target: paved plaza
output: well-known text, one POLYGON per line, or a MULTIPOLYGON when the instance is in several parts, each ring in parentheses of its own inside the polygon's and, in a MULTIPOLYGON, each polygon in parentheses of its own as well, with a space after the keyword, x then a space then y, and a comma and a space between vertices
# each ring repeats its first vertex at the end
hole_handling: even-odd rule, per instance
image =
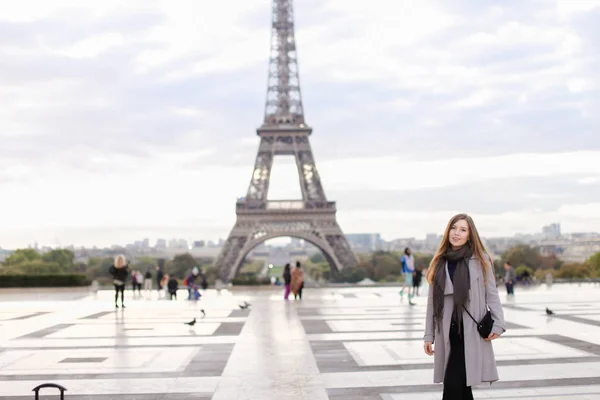
MULTIPOLYGON (((184 301, 185 293, 181 292, 179 301, 157 300, 155 291, 152 298, 132 298, 131 290, 127 294, 126 309, 113 309, 113 292, 103 290, 95 296, 80 290, 0 291, 0 400, 33 399, 32 388, 43 382, 59 383, 68 388, 65 399, 166 400, 304 399, 317 400, 415 400, 441 398, 441 386, 432 384, 432 359, 423 354, 422 343, 426 297, 423 292, 412 307, 400 300, 397 287, 369 287, 306 289, 302 301, 283 301, 280 291, 273 287, 216 292, 210 289, 199 303, 184 301), (183 323, 195 317, 198 322, 193 328, 183 323), (247 310, 238 308, 245 301, 252 304, 247 310)), ((475 398, 507 399, 600 399, 600 284, 538 286, 530 291, 517 286, 515 299, 508 300, 501 289, 508 332, 494 343, 501 381, 475 389, 475 398), (552 318, 544 314, 547 306, 557 313, 552 318)), ((40 399, 55 399, 54 392, 48 390, 40 399)))

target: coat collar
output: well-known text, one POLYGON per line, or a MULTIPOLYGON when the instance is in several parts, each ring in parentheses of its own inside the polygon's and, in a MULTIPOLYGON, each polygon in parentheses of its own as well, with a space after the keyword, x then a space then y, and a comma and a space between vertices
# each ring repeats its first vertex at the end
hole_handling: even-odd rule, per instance
MULTIPOLYGON (((472 282, 483 276, 479 263, 474 256, 469 260, 469 269, 470 279, 472 282)), ((447 261, 445 266, 446 272, 446 280, 445 284, 444 295, 454 294, 453 284, 450 278, 447 261)))

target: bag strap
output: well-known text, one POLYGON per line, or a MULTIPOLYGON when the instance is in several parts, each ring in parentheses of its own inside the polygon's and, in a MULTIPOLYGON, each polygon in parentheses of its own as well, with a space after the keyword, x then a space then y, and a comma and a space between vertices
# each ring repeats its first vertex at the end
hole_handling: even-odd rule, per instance
POLYGON ((463 308, 469 316, 475 323, 477 325, 479 325, 479 322, 474 319, 473 317, 464 305, 463 304, 463 308))

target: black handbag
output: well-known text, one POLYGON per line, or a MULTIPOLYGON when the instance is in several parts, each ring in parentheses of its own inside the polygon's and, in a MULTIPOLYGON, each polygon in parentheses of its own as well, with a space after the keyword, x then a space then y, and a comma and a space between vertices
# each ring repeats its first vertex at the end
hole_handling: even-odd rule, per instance
POLYGON ((494 322, 489 308, 481 321, 477 322, 469 312, 466 307, 463 306, 464 309, 477 326, 477 329, 480 335, 483 339, 487 339, 489 336, 492 330, 494 322))

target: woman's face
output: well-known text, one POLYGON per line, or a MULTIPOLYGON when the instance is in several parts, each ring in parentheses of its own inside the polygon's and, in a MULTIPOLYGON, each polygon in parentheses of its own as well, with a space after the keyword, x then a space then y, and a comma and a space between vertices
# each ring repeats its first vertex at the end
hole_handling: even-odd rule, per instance
POLYGON ((452 225, 450 230, 449 237, 449 241, 453 248, 457 248, 461 247, 466 244, 469 239, 470 234, 468 224, 466 220, 461 219, 452 225))

